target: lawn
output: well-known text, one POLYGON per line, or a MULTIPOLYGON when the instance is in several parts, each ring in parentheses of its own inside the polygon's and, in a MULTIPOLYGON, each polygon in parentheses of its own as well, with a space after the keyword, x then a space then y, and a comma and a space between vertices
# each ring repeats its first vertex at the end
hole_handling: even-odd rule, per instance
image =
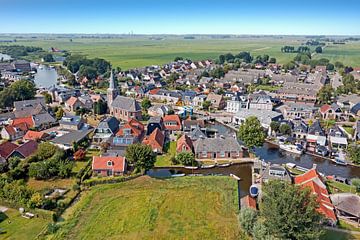
POLYGON ((176 155, 176 142, 174 141, 172 141, 167 143, 164 150, 166 152, 162 155, 158 155, 156 161, 155 166, 158 167, 170 166, 173 165, 171 161, 171 157, 176 155))
POLYGON ((52 239, 183 239, 241 239, 237 217, 237 202, 236 181, 228 177, 190 177, 174 178, 165 180, 153 179, 145 176, 123 183, 97 186, 85 193, 76 205, 66 211, 63 216, 65 220, 62 224, 60 229, 52 239))
POLYGON ((326 230, 326 231, 325 235, 320 239, 323 240, 360 240, 360 235, 353 235, 346 233, 339 232, 331 230, 326 230))
POLYGON ((335 181, 331 181, 329 180, 327 181, 326 182, 326 186, 327 184, 330 193, 332 194, 345 192, 356 193, 356 187, 352 185, 349 185, 335 181))
POLYGON ((36 191, 40 191, 49 189, 60 188, 71 189, 72 187, 76 182, 75 178, 59 179, 41 180, 36 180, 32 178, 30 178, 27 183, 27 185, 31 188, 36 191))
POLYGON ((47 224, 51 222, 51 216, 45 217, 42 215, 38 217, 35 217, 31 219, 22 218, 18 210, 9 208, 5 213, 5 219, 0 222, 0 229, 6 233, 0 235, 0 239, 20 239, 18 240, 25 239, 35 239, 38 234, 45 228, 47 224))

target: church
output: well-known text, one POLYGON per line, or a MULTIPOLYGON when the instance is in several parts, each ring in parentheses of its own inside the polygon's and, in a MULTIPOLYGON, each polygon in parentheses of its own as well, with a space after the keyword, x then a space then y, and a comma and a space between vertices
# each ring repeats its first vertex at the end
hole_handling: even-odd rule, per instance
POLYGON ((110 114, 117 118, 121 120, 128 121, 131 119, 141 120, 142 118, 141 106, 140 105, 135 99, 123 96, 120 96, 114 77, 113 72, 112 70, 111 73, 109 81, 109 87, 107 90, 107 99, 108 107, 110 111, 110 114))

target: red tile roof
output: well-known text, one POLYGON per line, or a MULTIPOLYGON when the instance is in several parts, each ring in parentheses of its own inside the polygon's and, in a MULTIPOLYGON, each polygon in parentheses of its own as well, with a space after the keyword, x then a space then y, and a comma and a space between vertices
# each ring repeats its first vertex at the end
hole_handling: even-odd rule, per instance
POLYGON ((324 215, 326 217, 336 222, 337 220, 336 216, 334 212, 334 207, 330 199, 329 194, 323 182, 321 177, 318 173, 315 168, 314 168, 301 175, 295 177, 294 180, 295 184, 301 185, 302 187, 306 187, 310 188, 312 192, 316 195, 317 203, 318 201, 319 205, 318 211, 324 215))
POLYGON ((13 152, 17 152, 23 156, 25 158, 35 153, 37 149, 38 145, 39 144, 35 141, 31 140, 23 144, 14 150, 13 152))
POLYGON ((193 147, 192 140, 188 136, 184 134, 185 135, 183 135, 178 139, 177 144, 177 149, 176 147, 177 152, 181 152, 184 151, 184 146, 186 147, 186 151, 192 151, 193 147))
POLYGON ((149 91, 150 96, 151 95, 153 95, 157 94, 160 89, 161 88, 156 88, 149 91))
POLYGON ((23 138, 25 140, 39 140, 45 138, 48 134, 43 132, 39 132, 30 130, 29 131, 28 130, 23 138))
POLYGON ((162 151, 164 143, 165 137, 163 133, 157 128, 150 134, 150 135, 143 140, 143 144, 145 144, 151 146, 153 150, 155 150, 162 151))
POLYGON ((321 114, 322 113, 326 113, 327 111, 331 109, 331 106, 327 104, 323 105, 320 109, 321 114))
POLYGON ((19 124, 11 126, 11 125, 6 126, 5 129, 9 135, 15 135, 17 132, 22 131, 24 132, 28 130, 27 124, 25 123, 19 123, 19 124))
POLYGON ((248 195, 244 197, 242 203, 243 204, 247 207, 250 208, 255 209, 256 211, 257 207, 255 198, 252 198, 252 197, 248 195))
POLYGON ((163 117, 163 121, 164 123, 165 129, 169 130, 180 131, 181 129, 181 121, 179 116, 174 114, 175 115, 166 115, 163 117), (165 124, 168 122, 176 122, 176 125, 169 125, 165 124))
POLYGON ((140 122, 135 119, 131 119, 129 122, 120 127, 119 131, 117 132, 116 136, 122 136, 124 135, 123 130, 126 129, 131 129, 131 132, 132 136, 139 137, 143 135, 144 131, 144 125, 140 122))
POLYGON ((124 157, 120 156, 114 157, 116 156, 93 156, 92 167, 93 170, 112 170, 118 172, 124 172, 125 170, 126 162, 124 157), (111 161, 111 164, 107 164, 110 163, 111 161))
POLYGON ((18 148, 18 145, 15 144, 10 142, 5 142, 1 144, 0 145, 0 156, 6 159, 7 159, 16 148, 18 148))
POLYGON ((69 106, 73 106, 78 100, 79 99, 73 96, 71 96, 66 102, 67 105, 69 106))
POLYGON ((20 124, 25 123, 28 128, 34 127, 35 124, 32 116, 27 116, 29 117, 19 118, 13 119, 12 124, 10 125, 14 126, 18 126, 20 124))

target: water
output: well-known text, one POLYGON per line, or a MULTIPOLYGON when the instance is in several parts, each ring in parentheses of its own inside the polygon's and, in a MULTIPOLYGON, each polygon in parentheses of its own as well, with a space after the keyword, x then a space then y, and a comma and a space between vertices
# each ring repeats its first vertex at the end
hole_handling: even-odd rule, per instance
POLYGON ((43 87, 47 88, 54 85, 58 85, 57 84, 58 75, 55 69, 44 65, 39 65, 41 66, 37 68, 37 72, 34 77, 34 81, 38 88, 39 87, 43 87))
POLYGON ((193 169, 188 169, 181 167, 177 167, 155 168, 147 172, 147 175, 158 178, 166 178, 171 177, 172 174, 177 174, 184 173, 187 175, 191 174, 214 175, 222 175, 229 176, 231 173, 241 178, 240 183, 240 197, 248 195, 250 187, 252 183, 252 164, 248 163, 237 163, 227 167, 216 167, 208 169, 200 169, 202 168, 191 170, 193 169))
POLYGON ((4 61, 8 61, 12 59, 10 55, 0 53, 0 61, 3 60, 4 61))
MULTIPOLYGON (((346 178, 351 178, 360 177, 360 167, 347 166, 337 165, 331 161, 322 158, 304 154, 302 156, 298 156, 285 152, 284 152, 277 147, 267 143, 265 143, 264 146, 255 150, 256 155, 267 162, 270 162, 275 164, 279 164, 294 163, 299 166, 307 168, 312 168, 313 164, 317 164, 318 171, 326 175, 333 175, 340 176, 346 178)), ((234 134, 234 131, 227 127, 221 124, 216 122, 215 124, 209 124, 208 127, 215 128, 218 130, 218 134, 225 135, 229 135, 229 131, 232 131, 234 134)))

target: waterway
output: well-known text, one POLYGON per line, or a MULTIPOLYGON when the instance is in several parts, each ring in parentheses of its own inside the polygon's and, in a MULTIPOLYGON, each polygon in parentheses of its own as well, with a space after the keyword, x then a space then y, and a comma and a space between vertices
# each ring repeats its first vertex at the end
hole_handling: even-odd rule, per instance
POLYGON ((203 176, 210 175, 222 175, 229 176, 231 173, 241 178, 240 182, 240 197, 248 195, 250 187, 252 183, 252 163, 237 163, 231 165, 227 167, 215 167, 208 169, 200 169, 202 168, 191 170, 193 169, 188 169, 181 167, 168 167, 164 168, 156 167, 154 169, 147 171, 147 175, 158 178, 169 178, 173 174, 178 174, 183 173, 187 175, 205 175, 203 176))
POLYGON ((37 72, 34 77, 34 81, 37 87, 40 87, 47 88, 54 85, 57 85, 57 81, 58 77, 57 71, 53 68, 51 68, 45 65, 39 65, 41 66, 37 67, 37 72))
MULTIPOLYGON (((360 167, 356 167, 348 165, 346 166, 338 165, 330 161, 323 158, 310 155, 306 154, 299 156, 289 153, 279 149, 278 147, 268 143, 265 143, 262 147, 254 149, 256 154, 260 159, 264 159, 265 162, 269 162, 275 164, 279 164, 294 163, 299 166, 306 168, 311 168, 316 163, 318 171, 326 175, 333 175, 340 176, 346 178, 351 178, 360 177, 360 167)), ((235 131, 221 124, 216 122, 217 123, 207 125, 208 128, 217 129, 217 134, 224 135, 234 135, 235 131)))

